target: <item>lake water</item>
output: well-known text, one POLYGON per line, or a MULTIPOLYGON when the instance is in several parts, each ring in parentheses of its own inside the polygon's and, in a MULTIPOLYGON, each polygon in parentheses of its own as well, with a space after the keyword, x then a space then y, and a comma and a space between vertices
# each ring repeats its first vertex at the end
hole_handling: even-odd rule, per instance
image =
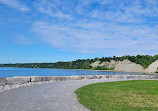
POLYGON ((56 69, 50 69, 34 68, 12 68, 4 67, 0 67, 0 77, 6 77, 21 76, 66 76, 81 75, 125 75, 123 74, 136 75, 132 73, 130 73, 116 72, 100 71, 83 70, 72 70, 56 69))

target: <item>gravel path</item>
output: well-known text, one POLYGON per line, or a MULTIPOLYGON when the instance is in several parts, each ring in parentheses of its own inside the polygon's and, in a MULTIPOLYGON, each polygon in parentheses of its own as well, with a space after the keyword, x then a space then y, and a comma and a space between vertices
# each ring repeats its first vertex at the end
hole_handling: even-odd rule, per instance
POLYGON ((10 90, 0 93, 0 111, 89 111, 89 110, 85 108, 78 102, 75 94, 74 91, 83 86, 86 85, 94 83, 105 82, 115 81, 119 81, 122 79, 100 79, 96 80, 84 80, 68 81, 56 82, 52 82, 50 83, 37 85, 24 87, 10 90))

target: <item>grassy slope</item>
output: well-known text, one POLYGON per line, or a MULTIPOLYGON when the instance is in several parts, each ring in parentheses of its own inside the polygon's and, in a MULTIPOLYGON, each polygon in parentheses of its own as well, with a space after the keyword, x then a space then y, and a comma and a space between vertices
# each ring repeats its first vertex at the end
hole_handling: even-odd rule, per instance
POLYGON ((80 103, 84 105, 88 108, 93 111, 157 111, 158 109, 158 81, 146 80, 134 80, 136 81, 131 81, 115 82, 101 83, 85 86, 77 90, 76 92, 79 99, 80 103))

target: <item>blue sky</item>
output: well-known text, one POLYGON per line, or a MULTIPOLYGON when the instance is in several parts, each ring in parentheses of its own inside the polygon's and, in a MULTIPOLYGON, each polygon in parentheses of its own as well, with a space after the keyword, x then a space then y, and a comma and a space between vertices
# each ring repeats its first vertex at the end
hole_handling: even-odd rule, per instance
POLYGON ((145 54, 152 55, 158 54, 158 0, 0 0, 0 63, 12 63, 35 62, 45 62, 68 61, 79 59, 99 57, 108 56, 114 56, 145 54))

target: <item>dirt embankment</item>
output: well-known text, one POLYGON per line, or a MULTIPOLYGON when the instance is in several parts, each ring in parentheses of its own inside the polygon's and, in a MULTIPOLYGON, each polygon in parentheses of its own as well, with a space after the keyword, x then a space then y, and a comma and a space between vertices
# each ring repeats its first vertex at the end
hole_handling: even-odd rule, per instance
POLYGON ((144 68, 140 65, 132 62, 128 60, 125 60, 121 61, 117 63, 115 68, 114 69, 115 71, 122 72, 140 72, 140 73, 144 72, 144 68))
POLYGON ((139 64, 137 64, 128 60, 119 61, 115 61, 113 60, 109 62, 102 62, 102 63, 99 61, 97 61, 91 64, 92 67, 102 66, 106 65, 108 69, 109 68, 114 68, 114 71, 123 72, 131 72, 146 73, 156 73, 154 72, 158 71, 158 60, 154 62, 150 65, 149 66, 149 67, 145 69, 139 64))
POLYGON ((149 67, 145 69, 145 73, 153 73, 157 71, 158 71, 158 60, 149 65, 149 67))

